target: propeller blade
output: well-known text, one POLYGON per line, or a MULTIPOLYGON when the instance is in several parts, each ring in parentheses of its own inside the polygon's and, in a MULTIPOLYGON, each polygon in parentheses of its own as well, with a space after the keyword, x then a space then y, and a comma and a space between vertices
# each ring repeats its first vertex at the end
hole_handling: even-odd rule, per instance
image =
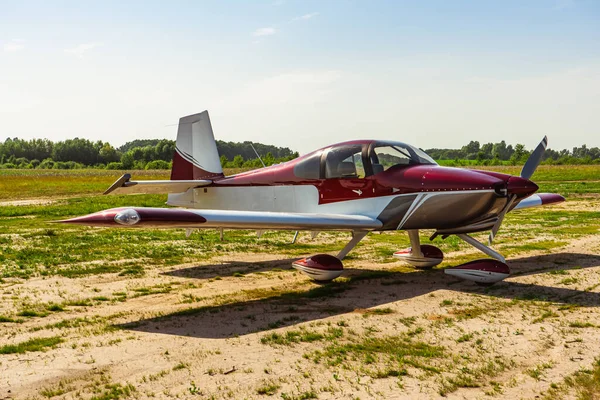
POLYGON ((542 157, 546 149, 548 141, 546 135, 532 153, 524 165, 520 174, 521 178, 529 179, 534 173, 536 169, 541 162, 542 161, 542 157))
POLYGON ((492 228, 490 233, 489 236, 488 241, 489 245, 491 245, 501 225, 506 214, 509 210, 510 208, 517 196, 516 195, 512 195, 508 200, 506 205, 503 209, 498 216, 498 219, 492 228))

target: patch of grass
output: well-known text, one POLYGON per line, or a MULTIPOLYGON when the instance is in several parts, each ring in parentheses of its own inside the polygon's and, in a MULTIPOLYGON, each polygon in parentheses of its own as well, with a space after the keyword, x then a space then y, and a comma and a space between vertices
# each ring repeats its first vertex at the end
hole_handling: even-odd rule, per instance
POLYGON ((578 282, 578 279, 574 277, 569 277, 571 278, 566 278, 560 281, 559 283, 565 285, 570 285, 574 284, 578 282))
POLYGON ((130 397, 136 392, 136 388, 132 384, 127 384, 124 386, 120 384, 106 384, 103 389, 101 394, 92 397, 90 400, 116 400, 124 398, 130 397))
POLYGON ((56 346, 64 341, 61 337, 55 336, 57 337, 38 338, 30 339, 30 340, 13 345, 5 345, 0 348, 0 354, 22 354, 28 352, 42 351, 47 348, 52 348, 56 346))
POLYGON ((264 384, 256 389, 256 392, 260 395, 266 395, 271 396, 277 393, 277 392, 281 386, 278 384, 271 382, 265 382, 264 384))
POLYGON ((372 371, 374 372, 368 372, 367 374, 371 377, 375 379, 384 379, 390 377, 397 377, 404 376, 408 375, 408 371, 404 368, 400 369, 390 368, 385 368, 387 369, 372 371))
POLYGON ((65 310, 63 306, 59 304, 48 304, 46 308, 48 311, 57 312, 63 311, 65 310))
POLYGON ((558 269, 560 270, 553 270, 548 272, 548 274, 553 275, 569 275, 568 271, 567 271, 563 269, 558 269))
POLYGON ((0 315, 0 323, 18 323, 22 322, 22 320, 4 316, 2 315, 0 315))
POLYGON ((362 313, 363 317, 367 317, 377 315, 381 315, 392 314, 396 312, 392 309, 390 308, 374 308, 366 310, 362 313))
POLYGON ((582 328, 595 327, 597 326, 589 322, 587 322, 576 321, 574 322, 569 323, 569 327, 574 328, 582 328))
POLYGON ((403 324, 404 326, 409 327, 413 325, 416 321, 416 317, 412 316, 414 317, 404 317, 399 319, 399 322, 403 324))
POLYGON ((83 307, 92 306, 93 304, 94 303, 90 300, 92 299, 78 299, 76 300, 71 300, 64 303, 66 305, 70 306, 83 307))
POLYGON ((539 381, 543 375, 544 371, 547 369, 553 368, 551 367, 554 366, 550 363, 542 363, 544 364, 540 364, 534 368, 526 370, 526 373, 531 377, 539 381))
POLYGON ((459 388, 474 388, 482 386, 477 382, 471 376, 464 374, 460 374, 453 378, 449 378, 443 382, 438 392, 442 396, 446 396, 450 393, 454 392, 459 388))
POLYGON ((422 366, 414 362, 414 358, 421 358, 425 359, 430 358, 441 357, 444 353, 443 347, 430 345, 424 342, 414 342, 411 337, 406 335, 388 336, 380 338, 376 337, 367 337, 347 343, 333 343, 328 346, 322 351, 316 351, 307 357, 318 363, 325 359, 329 365, 334 366, 341 364, 349 359, 354 360, 366 360, 370 359, 375 360, 380 356, 384 356, 401 364, 415 365, 422 366))
POLYGON ((58 329, 75 328, 102 323, 107 319, 99 316, 95 316, 90 318, 86 317, 80 318, 67 319, 54 323, 45 325, 43 328, 46 329, 58 329))
POLYGON ((450 306, 454 304, 454 302, 455 301, 446 299, 444 300, 440 303, 440 306, 445 307, 450 306))
POLYGON ((330 327, 326 332, 322 333, 315 331, 310 331, 303 328, 299 330, 294 330, 286 331, 283 335, 275 332, 261 338, 261 343, 271 345, 283 345, 288 346, 296 343, 305 342, 312 342, 324 340, 331 340, 339 338, 343 336, 343 330, 340 326, 339 328, 330 327))
POLYGON ((317 399, 318 397, 316 393, 312 390, 297 394, 299 395, 289 395, 285 393, 282 393, 281 396, 282 400, 304 400, 317 399))
POLYGON ((139 265, 134 265, 122 270, 118 275, 121 276, 142 276, 146 273, 145 272, 143 267, 139 265))
POLYGON ((180 362, 171 369, 174 371, 175 371, 189 368, 189 364, 182 362, 180 362))
POLYGON ((558 314, 554 313, 554 312, 549 310, 545 310, 541 315, 533 320, 532 323, 539 323, 544 321, 545 319, 549 318, 553 318, 558 317, 558 314))
POLYGON ((565 392, 572 395, 576 394, 578 400, 594 400, 598 398, 598 393, 600 393, 600 359, 596 359, 592 366, 592 369, 582 369, 564 378, 563 382, 559 383, 552 383, 549 390, 543 395, 543 400, 551 400, 564 397, 565 392))
POLYGON ((30 309, 25 309, 16 314, 18 315, 16 316, 31 317, 44 317, 48 315, 48 313, 47 312, 43 312, 30 309))
POLYGON ((468 333, 470 334, 465 334, 461 336, 456 340, 458 344, 459 343, 466 342, 470 341, 473 337, 474 336, 473 333, 468 333))

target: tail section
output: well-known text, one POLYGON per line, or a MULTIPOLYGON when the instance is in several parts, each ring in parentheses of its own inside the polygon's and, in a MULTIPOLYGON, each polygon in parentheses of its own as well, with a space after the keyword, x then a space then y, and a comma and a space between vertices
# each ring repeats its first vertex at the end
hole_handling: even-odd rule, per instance
POLYGON ((224 176, 208 112, 204 111, 200 113, 180 118, 171 174, 171 180, 192 180, 213 179, 220 178, 224 176))

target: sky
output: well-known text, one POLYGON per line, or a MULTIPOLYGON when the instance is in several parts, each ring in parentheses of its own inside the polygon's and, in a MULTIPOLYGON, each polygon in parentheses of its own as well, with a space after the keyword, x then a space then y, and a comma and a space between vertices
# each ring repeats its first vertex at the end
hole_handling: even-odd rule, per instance
POLYGON ((547 134, 550 148, 560 149, 583 145, 600 146, 600 0, 457 1, 293 1, 289 0, 241 1, 0 1, 0 142, 10 137, 62 140, 76 137, 107 141, 116 146, 141 138, 175 138, 178 118, 208 109, 216 139, 228 141, 252 141, 289 147, 302 154, 329 144, 352 139, 386 139, 403 141, 425 148, 459 148, 470 141, 520 143, 531 149, 547 134))

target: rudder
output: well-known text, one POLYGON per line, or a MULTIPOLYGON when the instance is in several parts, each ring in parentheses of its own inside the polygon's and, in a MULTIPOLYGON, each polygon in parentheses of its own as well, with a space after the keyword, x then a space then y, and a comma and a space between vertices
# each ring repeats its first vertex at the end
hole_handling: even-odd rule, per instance
POLYGON ((210 179, 220 178, 224 176, 209 116, 208 111, 204 111, 200 113, 180 118, 179 123, 175 149, 171 174, 171 180, 187 180, 210 179))

